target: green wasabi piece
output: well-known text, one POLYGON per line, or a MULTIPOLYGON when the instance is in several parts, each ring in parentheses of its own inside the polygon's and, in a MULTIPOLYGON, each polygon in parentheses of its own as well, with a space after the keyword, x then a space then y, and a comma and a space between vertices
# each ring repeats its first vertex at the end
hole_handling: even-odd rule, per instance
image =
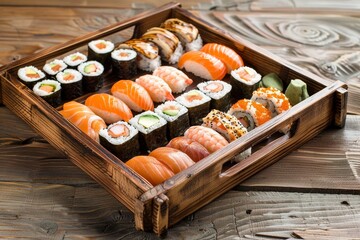
POLYGON ((284 90, 283 85, 283 83, 279 76, 275 73, 270 73, 262 77, 262 79, 259 84, 259 87, 265 87, 265 88, 269 87, 273 87, 281 91, 282 92, 284 90))
POLYGON ((293 80, 291 80, 291 81, 287 88, 285 92, 286 97, 289 99, 291 105, 293 106, 309 97, 308 90, 307 92, 307 87, 306 83, 301 80, 297 79, 293 80))

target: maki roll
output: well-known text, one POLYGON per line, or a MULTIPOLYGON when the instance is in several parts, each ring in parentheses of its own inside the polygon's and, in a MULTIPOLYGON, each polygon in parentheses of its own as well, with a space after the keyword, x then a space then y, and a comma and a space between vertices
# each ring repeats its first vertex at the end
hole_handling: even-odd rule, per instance
POLYGON ((82 79, 82 74, 76 70, 72 69, 65 69, 64 71, 60 72, 56 75, 56 80, 60 82, 62 87, 62 99, 67 100, 71 100, 76 98, 82 95, 83 94, 82 79))
POLYGON ((120 79, 130 79, 136 75, 137 73, 137 68, 136 61, 137 55, 136 51, 135 51, 131 49, 117 49, 119 50, 115 50, 111 53, 112 65, 112 70, 115 75, 120 79))
POLYGON ((56 74, 64 70, 67 66, 63 60, 55 59, 50 62, 44 65, 43 69, 49 79, 56 79, 56 74))
POLYGON ((230 84, 233 86, 232 94, 235 98, 239 99, 242 98, 246 98, 250 99, 252 95, 252 92, 256 90, 258 87, 259 82, 261 79, 261 75, 259 74, 253 69, 249 67, 241 67, 237 69, 232 71, 231 72, 230 84))
POLYGON ((83 90, 86 92, 94 92, 100 89, 103 85, 103 80, 104 82, 103 76, 104 68, 102 64, 96 61, 88 61, 83 63, 78 66, 78 70, 83 76, 83 90))
POLYGON ((129 123, 133 125, 140 133, 139 140, 140 138, 140 145, 145 149, 151 151, 158 147, 163 146, 167 144, 166 130, 167 130, 166 124, 167 124, 166 120, 161 117, 157 114, 151 111, 146 111, 141 113, 130 119, 129 123))
POLYGON ((61 103, 61 86, 59 82, 58 81, 46 79, 39 82, 34 85, 33 90, 34 93, 42 98, 52 106, 54 107, 58 107, 61 103))
POLYGON ((168 139, 171 139, 178 136, 183 135, 187 128, 190 127, 188 112, 188 109, 182 105, 175 101, 166 101, 166 102, 162 104, 155 108, 155 112, 160 116, 164 118, 167 122, 167 133, 168 139))
POLYGON ((87 56, 79 52, 75 52, 77 53, 73 53, 64 57, 63 60, 68 67, 70 68, 77 69, 77 66, 86 61, 87 61, 87 56))
POLYGON ((202 118, 206 116, 208 113, 210 109, 210 104, 211 98, 205 95, 205 94, 198 90, 191 90, 191 91, 184 93, 178 97, 176 99, 177 102, 188 108, 189 113, 190 125, 198 125, 202 123, 202 118))
POLYGON ((119 121, 110 125, 106 128, 104 128, 99 131, 100 143, 103 146, 115 155, 121 160, 125 162, 131 158, 139 154, 140 152, 140 147, 139 143, 138 130, 129 124, 123 121, 119 121))
POLYGON ((232 86, 229 84, 223 81, 218 80, 216 81, 208 81, 200 83, 197 86, 201 92, 205 93, 205 94, 211 98, 211 109, 217 109, 221 111, 227 111, 229 107, 230 103, 231 93, 232 86))
POLYGON ((111 67, 111 53, 114 49, 114 45, 112 42, 101 39, 97 40, 95 40, 88 43, 88 60, 94 60, 102 64, 107 72, 111 67))
POLYGON ((33 88, 36 83, 44 79, 45 78, 45 74, 40 70, 33 66, 28 66, 18 69, 17 75, 21 82, 31 89, 33 88))
POLYGON ((189 78, 186 74, 174 67, 170 66, 159 66, 153 73, 153 75, 162 78, 169 86, 174 93, 180 93, 184 91, 189 86, 193 83, 193 80, 189 78))

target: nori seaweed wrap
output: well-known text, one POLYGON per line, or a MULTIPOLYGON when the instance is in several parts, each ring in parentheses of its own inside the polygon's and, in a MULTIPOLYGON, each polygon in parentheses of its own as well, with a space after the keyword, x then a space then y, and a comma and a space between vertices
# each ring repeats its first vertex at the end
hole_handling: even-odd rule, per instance
POLYGON ((102 64, 96 61, 90 61, 82 63, 78 66, 78 70, 83 76, 83 90, 86 92, 94 92, 100 89, 103 85, 104 80, 103 77, 104 68, 102 64))
POLYGON ((58 107, 61 103, 61 85, 58 81, 47 79, 46 79, 35 84, 33 88, 34 93, 42 98, 46 101, 52 106, 54 107, 58 107))
POLYGON ((95 40, 88 43, 88 60, 94 60, 99 62, 104 66, 105 70, 106 71, 107 71, 112 68, 111 67, 111 53, 114 49, 114 45, 112 42, 101 39, 97 40, 95 40))
POLYGON ((129 49, 116 49, 118 50, 114 50, 111 54, 112 64, 112 68, 113 74, 119 78, 120 79, 130 79, 136 75, 137 73, 137 65, 136 60, 137 54, 135 50, 129 49))
POLYGON ((229 109, 231 101, 230 102, 231 96, 231 92, 232 86, 229 84, 223 81, 219 80, 214 80, 216 81, 206 81, 198 84, 197 86, 201 92, 205 93, 205 94, 211 98, 211 104, 210 108, 212 109, 216 109, 222 111, 226 111, 229 109))
POLYGON ((253 91, 254 91, 258 88, 260 80, 261 80, 261 75, 259 74, 253 69, 249 67, 241 67, 237 69, 232 71, 231 72, 230 84, 232 85, 232 91, 231 91, 234 98, 238 99, 245 98, 250 99, 252 96, 253 91))
POLYGON ((56 76, 57 82, 58 80, 61 84, 62 88, 62 99, 66 100, 70 100, 74 99, 83 95, 83 90, 82 81, 83 75, 79 72, 77 70, 71 69, 66 69, 62 72, 59 72, 56 76))

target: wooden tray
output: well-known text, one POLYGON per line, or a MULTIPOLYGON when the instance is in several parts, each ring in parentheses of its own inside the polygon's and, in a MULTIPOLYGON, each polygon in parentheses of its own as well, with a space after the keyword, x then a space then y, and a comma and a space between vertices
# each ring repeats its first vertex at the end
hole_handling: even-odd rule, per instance
MULTIPOLYGON (((0 102, 25 121, 56 148, 68 156, 74 163, 98 182, 123 204, 134 213, 136 229, 147 231, 153 231, 159 235, 165 235, 168 228, 252 175, 290 153, 325 129, 331 126, 343 127, 346 119, 347 89, 344 83, 324 80, 278 57, 239 37, 232 37, 225 32, 206 23, 184 10, 176 3, 170 3, 156 9, 144 12, 127 20, 45 50, 0 68, 0 102), (276 73, 288 84, 291 79, 301 79, 307 83, 311 97, 245 135, 163 183, 154 187, 130 169, 119 159, 67 121, 52 107, 36 95, 18 80, 16 74, 18 68, 28 65, 33 65, 41 68, 46 61, 66 54, 77 49, 84 49, 89 41, 102 38, 118 38, 122 33, 131 32, 130 38, 139 36, 151 27, 157 26, 170 17, 179 18, 198 27, 204 42, 217 42, 231 47, 241 55, 246 65, 254 67, 262 75, 272 72, 276 73), (255 150, 250 157, 234 165, 228 164, 232 157, 250 147, 255 150), (284 135, 277 135, 279 130, 292 123, 291 132, 284 135)), ((105 87, 100 91, 106 91, 116 79, 107 77, 105 87)))

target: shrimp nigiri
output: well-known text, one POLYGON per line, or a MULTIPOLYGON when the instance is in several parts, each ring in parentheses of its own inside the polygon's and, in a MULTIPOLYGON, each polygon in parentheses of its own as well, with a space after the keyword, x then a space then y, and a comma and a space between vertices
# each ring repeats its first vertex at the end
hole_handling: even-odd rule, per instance
POLYGON ((179 136, 172 139, 167 145, 167 147, 169 147, 177 149, 185 153, 195 162, 197 162, 204 158, 210 154, 209 152, 204 146, 197 142, 189 138, 187 138, 183 136, 179 136))
POLYGON ((185 91, 186 87, 187 87, 193 83, 193 80, 189 78, 186 74, 174 67, 168 66, 161 66, 156 69, 153 73, 153 75, 162 78, 169 86, 174 93, 180 93, 184 91, 185 91))
POLYGON ((139 84, 147 90, 150 95, 152 100, 155 102, 163 102, 167 100, 174 100, 174 95, 173 97, 171 89, 169 86, 164 80, 159 77, 153 75, 147 74, 141 76, 134 81, 139 84))

